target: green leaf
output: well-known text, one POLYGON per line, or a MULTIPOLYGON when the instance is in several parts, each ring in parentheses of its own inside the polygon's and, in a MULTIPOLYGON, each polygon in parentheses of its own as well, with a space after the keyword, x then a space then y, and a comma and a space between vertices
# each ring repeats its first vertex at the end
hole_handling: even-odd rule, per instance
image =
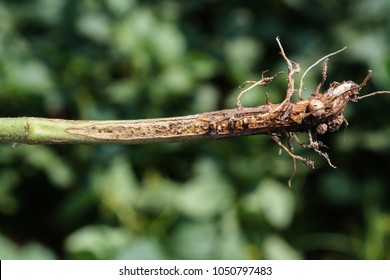
POLYGON ((51 250, 40 244, 36 242, 31 242, 21 246, 14 243, 8 238, 4 235, 0 233, 0 259, 17 260, 44 260, 55 259, 55 254, 51 250))
POLYGON ((181 259, 214 259, 219 254, 214 250, 216 249, 215 244, 217 240, 216 229, 215 224, 211 222, 193 223, 186 222, 181 224, 173 233, 171 239, 170 245, 171 249, 174 253, 174 258, 181 259))
POLYGON ((219 230, 220 234, 217 241, 216 240, 218 254, 217 259, 248 259, 247 245, 247 241, 244 237, 244 233, 241 228, 239 218, 235 210, 232 210, 225 213, 222 218, 220 224, 220 228, 219 230))
POLYGON ((256 189, 245 197, 242 202, 244 209, 253 213, 262 213, 268 222, 274 227, 282 229, 287 227, 290 223, 294 215, 295 203, 294 197, 291 190, 286 185, 282 185, 273 180, 262 180, 256 189))
POLYGON ((116 259, 139 260, 157 260, 166 259, 163 250, 158 242, 154 239, 145 237, 140 237, 142 238, 138 238, 130 243, 132 244, 119 251, 118 255, 115 257, 116 259))
POLYGON ((53 87, 53 83, 50 72, 44 64, 37 60, 33 59, 29 59, 22 61, 14 60, 7 63, 6 71, 4 77, 5 82, 9 89, 17 93, 31 93, 39 95, 47 95, 53 87))
POLYGON ((204 219, 205 218, 210 218, 227 210, 232 206, 233 196, 231 188, 222 175, 213 161, 206 159, 202 159, 197 162, 195 166, 195 175, 193 179, 185 184, 178 192, 176 196, 176 206, 179 212, 194 218, 204 219))
POLYGON ((118 228, 114 228, 102 225, 90 225, 76 231, 69 235, 65 241, 65 249, 71 259, 77 259, 83 257, 87 259, 91 258, 98 259, 112 259, 118 251, 127 246, 131 239, 131 235, 125 230, 118 228))
POLYGON ((77 27, 81 34, 98 42, 109 42, 111 33, 111 29, 110 22, 107 16, 101 12, 95 11, 91 11, 83 14, 79 19, 77 23, 77 27))
POLYGON ((55 185, 59 187, 65 188, 69 186, 72 182, 74 178, 73 172, 68 165, 64 162, 64 158, 57 155, 53 150, 46 146, 24 146, 20 148, 21 152, 25 154, 25 160, 32 167, 43 170, 47 175, 50 181, 55 185))
POLYGON ((98 170, 93 173, 93 185, 96 191, 102 198, 102 200, 109 201, 111 206, 120 208, 129 205, 129 207, 138 201, 139 195, 139 188, 138 183, 133 173, 130 165, 125 157, 119 156, 114 158, 104 170, 98 170))
POLYGON ((302 255, 284 240, 280 237, 276 235, 269 235, 264 239, 263 244, 263 252, 266 259, 275 260, 295 260, 302 259, 302 255))

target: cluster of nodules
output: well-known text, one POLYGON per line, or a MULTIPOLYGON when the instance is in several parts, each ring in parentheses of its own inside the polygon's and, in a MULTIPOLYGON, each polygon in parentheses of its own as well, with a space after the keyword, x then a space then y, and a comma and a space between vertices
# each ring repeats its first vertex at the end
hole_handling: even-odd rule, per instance
POLYGON ((317 134, 323 134, 327 132, 333 132, 339 130, 340 127, 345 123, 345 119, 343 114, 341 112, 339 115, 332 118, 323 123, 318 124, 315 128, 317 134))

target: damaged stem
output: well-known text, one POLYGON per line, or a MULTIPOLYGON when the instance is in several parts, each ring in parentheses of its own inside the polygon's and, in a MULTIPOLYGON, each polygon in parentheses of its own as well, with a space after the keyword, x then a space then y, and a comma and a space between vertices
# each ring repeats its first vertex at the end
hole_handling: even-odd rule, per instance
MULTIPOLYGON (((345 48, 323 57, 307 69, 300 80, 300 87, 296 91, 294 76, 300 72, 299 64, 290 60, 285 53, 278 37, 277 40, 280 53, 286 62, 288 70, 287 79, 287 88, 285 98, 280 104, 272 104, 267 95, 266 104, 253 107, 245 107, 241 105, 240 98, 250 90, 257 86, 265 86, 271 83, 275 77, 284 72, 279 72, 272 76, 266 78, 263 71, 260 81, 247 81, 243 85, 252 84, 249 88, 242 90, 238 96, 235 108, 178 117, 134 120, 100 121, 81 121, 27 117, 15 118, 0 118, 0 141, 30 144, 87 144, 108 143, 131 144, 178 142, 191 141, 201 141, 237 137, 260 134, 270 135, 275 142, 293 158, 293 176, 296 169, 296 160, 303 162, 309 167, 314 168, 314 162, 294 154, 291 140, 295 140, 301 147, 311 149, 326 159, 329 165, 334 167, 327 153, 320 149, 325 146, 317 139, 317 134, 336 131, 343 125, 347 123, 343 113, 349 101, 359 101, 365 98, 381 94, 388 94, 390 91, 379 91, 359 97, 359 92, 371 77, 371 69, 361 84, 357 84, 351 80, 340 83, 334 81, 325 92, 320 93, 320 89, 326 79, 327 66, 328 58, 344 50, 345 48), (303 100, 301 96, 303 88, 303 80, 309 70, 323 60, 322 73, 322 78, 315 91, 310 98, 303 100), (303 132, 309 134, 309 144, 301 144, 294 132, 303 132), (287 135, 288 148, 280 140, 282 135, 287 135), (299 102, 292 102, 291 97, 298 91, 299 102)), ((288 184, 291 185, 291 177, 288 184)))

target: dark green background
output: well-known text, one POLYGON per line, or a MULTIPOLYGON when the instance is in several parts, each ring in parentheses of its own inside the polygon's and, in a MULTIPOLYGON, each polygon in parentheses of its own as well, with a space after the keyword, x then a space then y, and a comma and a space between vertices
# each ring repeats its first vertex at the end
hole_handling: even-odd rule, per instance
MULTIPOLYGON (((354 259, 390 259, 390 125, 390 96, 378 96, 349 105, 346 113, 350 126, 320 138, 330 149, 330 156, 337 169, 330 168, 324 159, 306 151, 297 152, 316 160, 316 170, 310 170, 299 163, 292 190, 286 186, 291 170, 291 161, 266 135, 200 143, 164 144, 124 146, 116 145, 22 146, 14 149, 8 142, 0 145, 0 258, 5 259, 354 259)), ((320 57, 346 46, 347 50, 331 58, 326 86, 333 81, 353 80, 359 83, 371 68, 374 77, 363 90, 363 94, 378 90, 390 90, 390 2, 386 0, 333 0, 205 1, 49 0, 17 1, 0 1, 0 113, 2 117, 30 116, 75 119, 133 119, 182 115, 234 107, 239 85, 247 79, 259 79, 261 71, 269 69, 270 74, 287 69, 274 40, 279 35, 289 57, 306 69, 320 57)), ((264 92, 268 92, 275 104, 283 99, 287 82, 279 76, 269 87, 256 89, 242 99, 245 106, 264 104, 264 92)), ((320 80, 321 67, 317 67, 305 78, 307 98, 320 80)))

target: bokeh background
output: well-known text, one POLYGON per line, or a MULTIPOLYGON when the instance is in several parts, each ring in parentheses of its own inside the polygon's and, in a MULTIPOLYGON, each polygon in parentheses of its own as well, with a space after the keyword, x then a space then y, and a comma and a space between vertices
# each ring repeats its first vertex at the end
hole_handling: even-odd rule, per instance
MULTIPOLYGON (((5 259, 390 259, 390 110, 390 96, 378 96, 349 105, 346 113, 350 126, 320 138, 329 148, 330 156, 337 169, 330 168, 325 160, 307 151, 297 151, 316 161, 316 170, 310 170, 300 163, 291 189, 286 185, 291 173, 291 160, 266 135, 197 143, 138 145, 116 145, 22 146, 14 149, 10 143, 0 144, 0 258, 5 259)), ((325 55, 348 45, 347 50, 330 59, 327 86, 333 81, 353 80, 360 83, 370 68, 375 75, 362 92, 367 93, 377 90, 390 90, 390 0, 276 0, 254 1, 214 0, 185 1, 87 0, 0 1, 0 117, 29 116, 74 119, 134 119, 183 115, 234 107, 239 85, 245 80, 259 79, 261 72, 268 69, 270 74, 287 69, 274 40, 279 35, 289 58, 300 63, 303 70, 325 55)), ((286 87, 284 77, 278 77, 269 87, 255 90, 242 99, 244 106, 264 104, 266 91, 275 104, 283 99, 286 87)), ((310 72, 305 81, 307 98, 320 80, 320 65, 310 72)))

